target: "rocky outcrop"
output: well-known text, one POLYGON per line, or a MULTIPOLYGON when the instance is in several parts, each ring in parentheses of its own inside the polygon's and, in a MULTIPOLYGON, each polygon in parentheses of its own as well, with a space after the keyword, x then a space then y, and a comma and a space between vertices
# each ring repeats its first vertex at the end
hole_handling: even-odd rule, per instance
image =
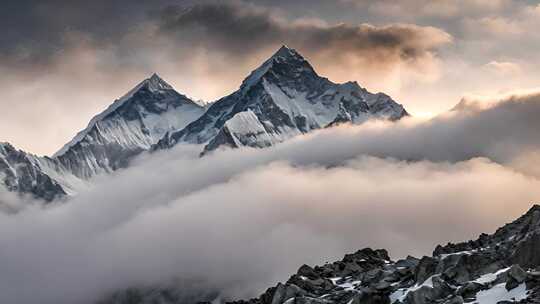
MULTIPOLYGON (((475 303, 479 304, 540 303, 540 265, 535 254, 540 245, 537 238, 540 231, 540 205, 534 205, 525 215, 499 229, 493 235, 483 234, 476 240, 455 244, 440 245, 436 247, 432 256, 426 256, 419 259, 411 256, 395 261, 391 260, 386 250, 365 248, 354 253, 345 255, 341 260, 319 266, 302 265, 288 280, 268 289, 257 298, 233 301, 227 304, 439 304, 452 304, 475 303)), ((178 300, 182 294, 190 294, 190 290, 179 287, 167 291, 160 289, 160 294, 176 294, 175 298, 156 297, 155 289, 130 290, 116 295, 115 300, 102 303, 127 304, 142 304, 153 303, 172 304, 204 302, 220 298, 208 299, 208 293, 203 297, 178 300)))
POLYGON ((538 251, 540 247, 540 206, 535 205, 524 215, 515 221, 499 229, 492 235, 483 234, 476 240, 467 242, 436 247, 433 256, 417 259, 412 257, 392 262, 385 251, 367 248, 346 256, 341 261, 314 267, 304 265, 285 283, 269 289, 260 297, 246 301, 237 301, 230 304, 335 303, 351 304, 355 303, 400 304, 451 304, 474 303, 484 304, 507 303, 540 303, 540 263, 538 251))

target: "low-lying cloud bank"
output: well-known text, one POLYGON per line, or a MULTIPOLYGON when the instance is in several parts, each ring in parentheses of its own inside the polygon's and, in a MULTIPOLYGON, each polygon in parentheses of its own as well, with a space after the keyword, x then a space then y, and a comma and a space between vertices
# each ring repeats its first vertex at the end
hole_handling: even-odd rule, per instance
MULTIPOLYGON (((532 202, 540 198, 540 182, 532 160, 540 149, 539 127, 540 102, 537 94, 509 98, 489 107, 476 107, 464 102, 451 113, 427 122, 406 121, 395 124, 370 124, 355 127, 345 126, 326 130, 290 141, 270 149, 222 151, 203 158, 197 157, 201 147, 181 146, 174 150, 143 157, 131 168, 97 181, 94 188, 74 198, 68 203, 47 208, 27 207, 16 214, 0 213, 0 303, 92 303, 109 292, 131 286, 152 286, 174 282, 197 282, 190 291, 217 291, 223 299, 254 296, 279 280, 283 280, 301 264, 330 262, 346 253, 366 246, 389 249, 392 256, 398 258, 407 254, 429 254, 435 244, 472 238, 481 232, 489 232, 524 212, 532 202)), ((4 205, 17 206, 13 201, 4 205)))
POLYGON ((540 138, 537 133, 540 128, 540 92, 530 92, 522 95, 510 95, 500 100, 484 100, 480 101, 464 99, 450 112, 427 121, 422 122, 407 120, 397 123, 373 123, 358 127, 344 127, 316 133, 278 147, 276 151, 286 156, 289 150, 304 149, 309 152, 304 156, 296 150, 301 160, 315 160, 317 156, 327 161, 347 159, 360 154, 367 154, 379 157, 388 157, 404 160, 421 160, 457 162, 477 157, 486 157, 500 164, 509 165, 531 175, 539 172, 532 166, 517 166, 516 160, 522 164, 527 154, 531 158, 540 148, 540 138), (335 148, 328 152, 328 146, 335 148), (321 146, 320 141, 327 144, 321 146))

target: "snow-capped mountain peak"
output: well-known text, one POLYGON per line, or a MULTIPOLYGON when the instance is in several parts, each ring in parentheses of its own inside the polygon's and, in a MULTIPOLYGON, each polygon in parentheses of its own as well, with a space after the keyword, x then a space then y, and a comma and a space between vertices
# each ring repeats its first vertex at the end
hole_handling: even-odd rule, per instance
MULTIPOLYGON (((205 144, 204 154, 225 146, 238 148, 244 146, 263 148, 277 144, 295 136, 341 123, 361 123, 371 118, 396 120, 408 115, 402 106, 383 93, 372 94, 355 82, 337 84, 317 74, 311 64, 297 51, 284 45, 247 76, 238 91, 204 107, 176 91, 156 73, 142 81, 100 113, 91 119, 87 127, 78 134, 52 157, 37 157, 8 148, 10 157, 3 169, 10 171, 21 158, 12 157, 28 156, 24 162, 31 172, 42 173, 51 179, 51 184, 46 188, 54 189, 59 195, 76 193, 80 185, 85 186, 87 180, 97 175, 110 172, 127 166, 131 158, 149 149, 168 148, 178 143, 205 144)), ((20 185, 13 182, 11 189, 21 189, 20 185)), ((19 175, 10 174, 11 182, 19 175)), ((50 198, 57 195, 46 194, 50 198)))
POLYGON ((284 44, 278 49, 272 57, 281 57, 293 55, 298 54, 296 51, 290 48, 286 45, 284 44))
POLYGON ((8 143, 0 143, 0 180, 8 190, 30 194, 48 201, 68 194, 74 194, 88 186, 87 180, 96 175, 109 172, 127 166, 130 158, 148 149, 168 132, 182 128, 205 112, 205 108, 177 92, 166 82, 156 74, 140 82, 127 93, 115 101, 102 112, 92 118, 85 129, 80 132, 52 157, 39 157, 16 149, 8 143))
POLYGON ((305 58, 299 53, 294 49, 290 48, 286 45, 282 45, 271 57, 270 59, 275 60, 292 60, 305 61, 305 58))
POLYGON ((241 91, 245 91, 260 81, 271 73, 280 74, 298 75, 303 71, 314 74, 317 76, 314 70, 307 60, 295 50, 284 45, 260 66, 250 73, 248 77, 243 80, 241 87, 241 91), (285 66, 287 69, 283 70, 285 66))
POLYGON ((91 119, 87 127, 81 131, 68 143, 53 156, 78 176, 86 179, 102 172, 110 172, 126 165, 130 157, 148 149, 167 133, 174 130, 181 129, 204 113, 204 108, 187 97, 177 92, 166 82, 156 74, 142 81, 127 93, 115 101, 105 110, 91 119))
POLYGON ((143 81, 148 89, 153 91, 166 90, 173 90, 173 87, 163 80, 158 74, 154 73, 151 77, 143 81))
POLYGON ((174 90, 174 88, 166 82, 159 76, 154 72, 150 77, 143 80, 127 93, 118 99, 113 105, 118 102, 122 103, 129 99, 137 92, 143 89, 146 89, 152 92, 155 92, 167 90, 174 90))
POLYGON ((245 145, 260 148, 278 143, 300 134, 344 122, 361 123, 371 118, 396 120, 408 115, 404 108, 386 95, 380 93, 372 94, 355 82, 337 84, 317 74, 312 66, 299 52, 286 46, 282 47, 257 68, 243 81, 239 90, 215 102, 202 117, 182 129, 169 134, 160 140, 156 148, 167 148, 179 142, 184 142, 201 144, 208 143, 204 153, 222 146, 238 147, 239 142, 245 145), (236 134, 236 124, 226 124, 231 118, 236 122, 250 121, 248 125, 257 129, 249 130, 243 128, 236 134))
POLYGON ((101 121, 110 114, 112 113, 129 101, 136 93, 142 90, 147 90, 154 93, 169 90, 174 90, 172 87, 155 73, 152 76, 144 80, 130 90, 124 95, 115 101, 102 112, 92 118, 86 128, 78 133, 71 141, 67 143, 58 151, 52 157, 58 157, 64 154, 73 146, 83 139, 95 126, 97 122, 101 121))

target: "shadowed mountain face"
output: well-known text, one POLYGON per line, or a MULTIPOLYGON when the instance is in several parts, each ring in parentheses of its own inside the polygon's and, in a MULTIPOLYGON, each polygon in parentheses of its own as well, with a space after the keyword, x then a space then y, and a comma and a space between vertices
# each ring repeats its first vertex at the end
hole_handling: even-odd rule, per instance
MULTIPOLYGON (((426 304, 441 303, 450 304, 473 303, 486 304, 505 303, 540 303, 540 205, 535 205, 524 215, 513 222, 504 226, 491 235, 483 234, 476 240, 462 243, 437 246, 432 256, 419 258, 411 257, 396 261, 391 260, 386 250, 382 249, 376 250, 366 248, 345 256, 342 260, 315 267, 304 265, 285 282, 270 288, 258 298, 233 302, 230 304, 334 304, 360 304, 364 303, 385 304, 426 304)), ((211 299, 212 293, 208 291, 198 293, 194 290, 170 287, 151 289, 135 288, 120 292, 102 302, 107 304, 190 303, 211 299)))
POLYGON ((142 82, 91 120, 87 128, 80 132, 52 157, 39 157, 17 150, 21 156, 14 158, 11 152, 10 157, 2 156, 1 180, 8 190, 25 193, 31 193, 37 198, 43 198, 49 201, 57 197, 76 193, 88 185, 88 180, 97 175, 109 173, 128 166, 129 160, 143 152, 153 149, 167 149, 178 143, 205 144, 203 154, 223 147, 251 147, 262 148, 274 145, 300 134, 346 122, 361 123, 369 119, 383 119, 396 120, 408 115, 404 108, 383 93, 371 94, 354 82, 336 84, 318 75, 310 64, 294 50, 284 46, 245 79, 238 91, 215 102, 207 109, 178 93, 156 74, 142 82), (29 159, 22 166, 29 170, 15 174, 15 160, 29 159))
POLYGON ((373 94, 362 88, 355 82, 336 84, 318 75, 310 64, 295 50, 283 46, 274 55, 255 70, 244 80, 239 90, 215 102, 205 114, 182 130, 168 134, 159 142, 156 148, 168 148, 180 143, 206 144, 205 152, 211 151, 223 146, 236 147, 247 146, 260 148, 270 146, 300 134, 344 122, 361 123, 372 118, 396 120, 408 115, 404 108, 383 93, 373 94))

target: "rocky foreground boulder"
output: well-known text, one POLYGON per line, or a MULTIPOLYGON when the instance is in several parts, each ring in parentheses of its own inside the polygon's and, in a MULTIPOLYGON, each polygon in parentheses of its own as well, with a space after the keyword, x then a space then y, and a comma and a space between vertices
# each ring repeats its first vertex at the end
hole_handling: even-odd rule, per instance
POLYGON ((491 235, 483 234, 476 240, 467 242, 436 247, 431 257, 426 256, 419 259, 411 257, 396 261, 392 261, 385 250, 374 250, 367 248, 345 256, 341 261, 313 267, 304 265, 287 281, 269 289, 259 297, 251 300, 230 302, 236 304, 326 304, 334 303, 353 304, 424 304, 433 303, 450 304, 473 303, 485 304, 506 303, 540 303, 540 205, 535 205, 524 215, 515 221, 504 226, 491 235))

